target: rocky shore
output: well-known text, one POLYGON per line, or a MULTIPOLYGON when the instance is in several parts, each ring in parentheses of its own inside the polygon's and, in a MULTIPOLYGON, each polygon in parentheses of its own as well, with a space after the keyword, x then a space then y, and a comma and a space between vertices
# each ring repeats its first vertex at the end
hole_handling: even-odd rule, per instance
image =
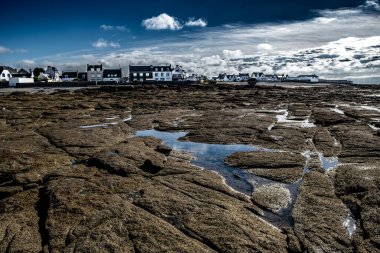
POLYGON ((58 90, 41 89, 31 92, 19 90, 0 92, 0 252, 340 252, 380 252, 380 87, 332 86, 319 87, 273 86, 258 86, 254 88, 226 85, 215 87, 159 87, 155 86, 103 87, 92 89, 58 90), (179 152, 156 138, 136 136, 136 131, 149 129, 170 132, 187 132, 181 141, 216 144, 244 144, 259 148, 253 151, 236 152, 224 158, 225 164, 263 180, 252 182, 252 193, 247 195, 232 189, 221 176, 214 172, 194 165, 191 154, 179 152))

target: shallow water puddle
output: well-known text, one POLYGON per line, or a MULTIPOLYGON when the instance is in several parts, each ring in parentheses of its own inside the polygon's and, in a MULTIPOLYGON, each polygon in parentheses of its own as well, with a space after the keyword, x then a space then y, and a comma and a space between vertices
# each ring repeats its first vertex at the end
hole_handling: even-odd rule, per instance
POLYGON ((290 193, 290 201, 287 206, 275 213, 264 210, 264 217, 272 223, 280 227, 285 227, 290 226, 291 222, 290 214, 296 199, 301 181, 298 181, 293 184, 284 184, 268 179, 257 176, 239 168, 230 167, 224 163, 224 159, 228 156, 236 152, 264 151, 267 152, 276 152, 276 151, 248 145, 234 144, 229 145, 186 142, 179 141, 178 139, 185 136, 187 132, 165 132, 154 130, 146 130, 142 131, 137 131, 135 136, 148 137, 154 137, 163 140, 165 144, 178 151, 191 152, 196 159, 191 161, 191 163, 202 168, 213 171, 220 175, 223 179, 224 183, 236 191, 251 197, 253 190, 262 186, 283 185, 290 193))
POLYGON ((322 154, 324 153, 318 153, 319 158, 321 162, 322 166, 325 171, 329 171, 336 168, 339 164, 339 160, 338 157, 326 157, 322 154))
MULTIPOLYGON (((309 121, 310 116, 306 117, 306 119, 302 120, 296 120, 288 119, 289 112, 285 109, 281 109, 276 112, 283 113, 283 114, 276 115, 277 122, 275 123, 279 124, 283 124, 287 126, 297 126, 303 128, 310 128, 315 127, 317 126, 313 123, 309 121)), ((270 132, 274 126, 274 124, 273 124, 267 128, 270 132)))
POLYGON ((346 228, 350 238, 352 238, 352 237, 355 232, 357 227, 356 226, 356 222, 351 213, 351 211, 347 216, 347 217, 344 222, 343 225, 346 228))
POLYGON ((270 183, 273 183, 274 181, 256 176, 238 168, 234 168, 229 166, 224 163, 224 159, 228 156, 236 152, 262 151, 266 151, 270 152, 270 150, 248 145, 234 144, 229 145, 186 142, 179 141, 178 139, 185 136, 187 132, 163 132, 155 130, 147 130, 143 131, 137 131, 135 136, 151 136, 163 140, 165 144, 176 150, 192 153, 197 159, 190 162, 200 167, 217 172, 220 175, 224 178, 226 184, 236 191, 243 193, 249 196, 251 195, 254 186, 270 183))

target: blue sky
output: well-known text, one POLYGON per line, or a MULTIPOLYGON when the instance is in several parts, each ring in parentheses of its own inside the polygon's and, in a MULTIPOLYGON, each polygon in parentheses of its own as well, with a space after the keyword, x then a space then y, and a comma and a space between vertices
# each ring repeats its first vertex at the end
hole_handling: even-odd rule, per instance
POLYGON ((378 0, 326 0, 314 1, 294 0, 290 1, 270 0, 251 1, 247 0, 221 1, 204 0, 200 1, 181 0, 127 1, 67 1, 43 0, 33 4, 28 1, 18 1, 16 6, 10 0, 2 3, 0 43, 0 63, 17 67, 31 67, 53 65, 65 70, 81 68, 87 63, 101 62, 108 67, 121 66, 126 69, 128 64, 167 63, 183 65, 189 73, 194 72, 215 76, 218 72, 248 72, 259 71, 295 74, 314 73, 327 77, 348 78, 364 77, 369 78, 377 78, 380 68, 380 59, 376 58, 380 53, 380 6, 378 0))

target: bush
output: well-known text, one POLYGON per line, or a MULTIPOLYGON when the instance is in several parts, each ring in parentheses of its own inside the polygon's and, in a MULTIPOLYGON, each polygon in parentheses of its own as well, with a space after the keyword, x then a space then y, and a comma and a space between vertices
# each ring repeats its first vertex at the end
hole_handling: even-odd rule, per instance
POLYGON ((257 81, 255 78, 252 78, 248 80, 248 83, 249 85, 254 87, 256 85, 257 81))
POLYGON ((211 85, 215 85, 217 82, 214 80, 208 80, 208 84, 211 85))
POLYGON ((131 82, 135 85, 138 85, 140 82, 137 80, 133 80, 133 82, 131 82))

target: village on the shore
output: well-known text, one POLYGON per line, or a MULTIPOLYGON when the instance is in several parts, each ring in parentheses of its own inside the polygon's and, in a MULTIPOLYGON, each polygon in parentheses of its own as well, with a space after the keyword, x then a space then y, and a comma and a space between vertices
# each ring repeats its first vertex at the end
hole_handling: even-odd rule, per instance
POLYGON ((0 84, 12 87, 22 86, 23 84, 46 83, 75 83, 84 82, 91 83, 122 84, 131 83, 135 84, 142 83, 168 83, 175 82, 198 83, 207 83, 226 82, 230 83, 241 82, 290 82, 313 83, 329 83, 352 84, 352 81, 344 80, 331 80, 323 79, 314 74, 306 75, 291 76, 284 74, 266 74, 261 72, 232 74, 220 73, 216 76, 211 77, 195 74, 188 75, 184 68, 178 65, 174 67, 170 65, 129 65, 129 69, 128 73, 123 73, 122 68, 106 68, 101 64, 87 64, 86 71, 64 71, 59 71, 56 67, 50 66, 46 68, 37 68, 26 70, 22 68, 18 70, 8 66, 0 66, 0 84))

